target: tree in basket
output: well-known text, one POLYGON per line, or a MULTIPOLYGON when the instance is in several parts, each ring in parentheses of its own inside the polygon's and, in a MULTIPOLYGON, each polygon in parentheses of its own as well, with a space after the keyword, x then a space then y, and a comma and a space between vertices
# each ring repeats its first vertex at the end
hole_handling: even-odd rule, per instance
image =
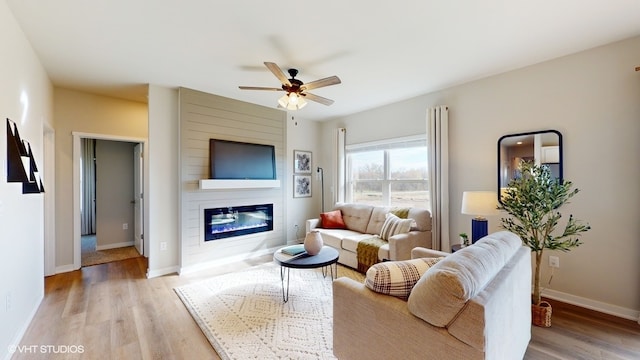
POLYGON ((534 287, 532 299, 532 305, 541 305, 540 279, 543 254, 545 249, 568 252, 573 248, 582 244, 578 236, 590 229, 589 224, 584 224, 570 215, 562 232, 554 233, 557 225, 562 216, 558 209, 578 193, 578 189, 572 189, 572 182, 554 178, 547 167, 523 161, 520 165, 521 177, 511 180, 502 198, 502 203, 498 208, 509 213, 511 217, 501 219, 502 227, 520 236, 524 245, 529 247, 535 254, 536 260, 534 278, 534 287))

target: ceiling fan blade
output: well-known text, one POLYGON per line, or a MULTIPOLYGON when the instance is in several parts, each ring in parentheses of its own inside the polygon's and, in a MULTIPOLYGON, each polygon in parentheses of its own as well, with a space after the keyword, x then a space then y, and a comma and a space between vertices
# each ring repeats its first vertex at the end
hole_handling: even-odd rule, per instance
POLYGON ((341 80, 336 76, 333 76, 321 79, 304 84, 300 88, 304 90, 309 90, 327 86, 339 84, 341 83, 341 80))
POLYGON ((333 100, 316 95, 309 93, 302 93, 303 96, 308 100, 314 101, 328 106, 333 104, 335 100, 333 100))
POLYGON ((277 64, 270 62, 264 62, 265 66, 280 80, 282 84, 288 87, 291 87, 292 85, 291 83, 284 73, 277 64))
POLYGON ((245 90, 258 90, 277 91, 285 91, 281 88, 265 87, 246 86, 239 86, 240 89, 245 90))

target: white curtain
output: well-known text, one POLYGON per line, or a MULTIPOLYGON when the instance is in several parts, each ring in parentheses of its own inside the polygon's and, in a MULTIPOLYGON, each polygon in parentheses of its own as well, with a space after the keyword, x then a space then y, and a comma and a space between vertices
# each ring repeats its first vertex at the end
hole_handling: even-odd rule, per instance
POLYGON ((336 178, 337 190, 334 194, 334 203, 328 208, 333 208, 336 202, 344 202, 345 200, 346 181, 345 174, 346 159, 345 158, 345 152, 346 128, 337 128, 336 131, 336 178))
POLYGON ((94 159, 95 155, 95 139, 82 138, 81 143, 82 171, 81 175, 82 179, 81 184, 82 182, 81 230, 81 234, 84 235, 95 234, 96 227, 95 210, 95 163, 94 159))
POLYGON ((448 106, 436 106, 428 109, 427 116, 428 167, 429 189, 432 218, 432 248, 438 250, 448 247, 449 241, 449 205, 448 172, 448 106))

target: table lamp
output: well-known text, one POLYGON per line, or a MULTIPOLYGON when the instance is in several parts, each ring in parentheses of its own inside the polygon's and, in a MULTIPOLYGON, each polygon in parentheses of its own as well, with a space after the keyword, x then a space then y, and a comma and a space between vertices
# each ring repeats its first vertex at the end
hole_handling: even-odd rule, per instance
POLYGON ((474 243, 481 238, 488 234, 488 222, 485 216, 495 215, 498 213, 497 206, 497 193, 492 191, 465 191, 463 193, 461 214, 463 214, 476 216, 472 220, 472 243, 474 243))

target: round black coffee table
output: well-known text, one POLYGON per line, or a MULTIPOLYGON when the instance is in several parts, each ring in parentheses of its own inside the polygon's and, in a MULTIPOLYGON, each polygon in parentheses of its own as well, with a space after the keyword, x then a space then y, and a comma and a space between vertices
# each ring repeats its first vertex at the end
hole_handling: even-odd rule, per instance
POLYGON ((328 246, 324 246, 317 255, 310 255, 305 252, 294 256, 289 255, 282 252, 282 249, 277 250, 274 254, 274 261, 281 266, 281 278, 283 293, 283 300, 286 304, 288 300, 289 284, 289 273, 291 268, 298 269, 303 269, 318 268, 322 267, 323 277, 326 277, 327 273, 327 267, 329 268, 332 281, 337 275, 337 265, 339 254, 337 250, 328 246), (286 274, 286 288, 285 285, 285 272, 286 274), (335 269, 335 276, 334 273, 334 267, 335 269))

